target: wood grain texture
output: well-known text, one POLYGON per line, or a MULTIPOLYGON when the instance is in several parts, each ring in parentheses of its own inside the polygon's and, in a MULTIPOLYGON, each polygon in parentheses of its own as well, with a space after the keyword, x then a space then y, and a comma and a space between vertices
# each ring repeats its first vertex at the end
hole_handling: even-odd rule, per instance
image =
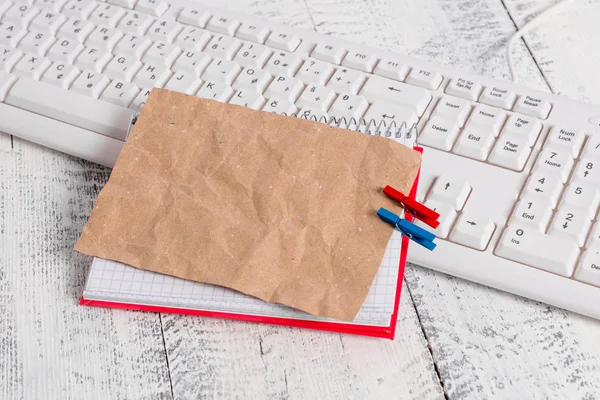
MULTIPOLYGON (((90 260, 70 250, 89 214, 96 194, 108 177, 106 169, 0 134, 0 353, 0 398, 123 398, 212 398, 293 399, 297 398, 418 399, 443 399, 442 386, 448 399, 541 398, 600 399, 600 326, 599 322, 415 266, 408 266, 396 341, 388 341, 230 321, 80 307, 76 305, 90 260)), ((408 54, 502 79, 509 78, 504 45, 515 29, 552 1, 548 0, 431 0, 426 2, 405 0, 284 0, 276 3, 265 0, 224 0, 222 6, 278 22, 408 54)), ((600 13, 600 1, 579 0, 580 11, 571 11, 531 34, 515 50, 522 84, 600 105, 594 66, 600 65, 595 49, 600 13)))
POLYGON ((95 196, 108 177, 109 170, 15 139, 12 144, 9 136, 2 134, 0 148, 0 183, 2 200, 0 204, 0 354, 0 399, 84 399, 151 399, 172 397, 159 319, 157 315, 80 307, 78 303, 91 259, 71 250, 90 212, 95 196))
POLYGON ((283 327, 172 315, 163 315, 165 337, 172 377, 174 398, 218 399, 222 398, 277 399, 443 399, 442 390, 438 380, 410 298, 408 294, 403 297, 398 324, 399 333, 395 341, 367 338, 283 327))

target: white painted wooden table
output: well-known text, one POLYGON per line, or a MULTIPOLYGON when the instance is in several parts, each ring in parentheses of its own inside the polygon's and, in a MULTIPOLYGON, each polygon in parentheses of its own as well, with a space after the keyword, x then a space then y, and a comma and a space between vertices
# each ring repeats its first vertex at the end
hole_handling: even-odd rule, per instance
MULTIPOLYGON (((457 398, 546 399, 600 399, 600 322, 413 266, 408 267, 395 342, 245 323, 181 316, 82 307, 77 305, 90 259, 71 250, 90 213, 95 197, 110 174, 107 169, 0 134, 0 399, 153 399, 157 398, 316 399, 424 399, 457 398)), ((505 43, 515 29, 553 1, 545 0, 284 0, 222 0, 224 6, 277 21, 506 79, 505 43)), ((600 55, 596 38, 600 37, 600 1, 578 0, 579 12, 568 11, 529 36, 516 50, 522 83, 600 105, 600 55)))

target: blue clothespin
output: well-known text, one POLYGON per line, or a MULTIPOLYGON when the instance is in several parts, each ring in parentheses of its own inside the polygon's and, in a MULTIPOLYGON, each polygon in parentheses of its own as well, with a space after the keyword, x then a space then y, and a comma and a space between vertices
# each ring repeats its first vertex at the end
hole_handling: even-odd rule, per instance
POLYGON ((401 231, 402 234, 419 244, 432 251, 437 246, 433 241, 436 237, 434 234, 406 220, 399 217, 399 216, 384 208, 380 208, 377 213, 382 220, 394 226, 401 231))

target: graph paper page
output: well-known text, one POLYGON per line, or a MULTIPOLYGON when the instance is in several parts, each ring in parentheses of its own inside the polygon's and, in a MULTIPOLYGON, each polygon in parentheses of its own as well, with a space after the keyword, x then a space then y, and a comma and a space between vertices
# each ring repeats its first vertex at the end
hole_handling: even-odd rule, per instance
MULTIPOLYGON (((319 321, 337 322, 333 319, 314 316, 283 305, 270 303, 261 300, 224 287, 190 281, 139 269, 117 262, 94 258, 84 291, 84 298, 88 300, 102 300, 122 303, 137 304, 215 311, 319 321)), ((398 231, 394 231, 389 241, 380 267, 376 275, 368 296, 353 323, 362 325, 389 326, 391 315, 393 311, 397 285, 400 253, 402 237, 398 231)))

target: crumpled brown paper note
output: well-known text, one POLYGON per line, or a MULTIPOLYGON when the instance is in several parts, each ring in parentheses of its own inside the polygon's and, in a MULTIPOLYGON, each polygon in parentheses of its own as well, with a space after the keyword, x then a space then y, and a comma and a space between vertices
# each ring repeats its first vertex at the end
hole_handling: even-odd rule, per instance
POLYGON ((393 228, 379 219, 375 212, 382 206, 397 212, 401 209, 381 193, 387 183, 406 193, 410 191, 421 162, 420 153, 386 138, 374 137, 314 122, 202 99, 162 89, 154 89, 122 150, 108 182, 99 195, 91 217, 75 247, 79 252, 125 263, 135 267, 186 279, 225 286, 270 302, 281 303, 315 315, 352 321, 365 300, 384 253, 393 228))

